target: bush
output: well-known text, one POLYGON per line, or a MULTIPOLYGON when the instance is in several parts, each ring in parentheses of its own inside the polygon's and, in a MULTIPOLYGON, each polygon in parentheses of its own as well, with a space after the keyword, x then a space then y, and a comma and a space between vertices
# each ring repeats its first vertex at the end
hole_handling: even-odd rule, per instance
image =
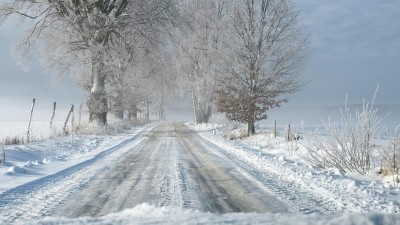
POLYGON ((2 166, 5 162, 5 154, 4 145, 0 144, 1 145, 0 148, 0 166, 2 166))
POLYGON ((385 176, 393 176, 395 183, 400 183, 400 177, 399 179, 400 173, 400 127, 397 127, 394 132, 393 132, 389 135, 387 143, 384 147, 382 153, 382 160, 381 164, 380 173, 385 176))
POLYGON ((310 162, 315 166, 326 168, 327 167, 334 167, 344 171, 358 172, 365 175, 371 169, 371 158, 375 146, 375 142, 383 132, 384 128, 379 117, 377 115, 377 109, 374 108, 374 100, 376 95, 376 91, 372 103, 366 103, 364 100, 361 112, 356 111, 354 117, 347 105, 347 96, 344 110, 341 110, 341 120, 338 122, 334 122, 330 121, 325 125, 325 129, 327 137, 326 141, 321 141, 320 138, 315 135, 312 137, 311 144, 305 144, 304 146, 308 152, 302 155, 302 157, 310 162))
MULTIPOLYGON (((25 141, 24 137, 16 136, 12 137, 6 136, 8 137, 5 137, 3 141, 4 145, 15 145, 24 144, 25 142, 25 141)), ((33 143, 33 138, 31 140, 33 143)))
POLYGON ((248 133, 247 130, 243 129, 239 129, 235 130, 231 130, 229 133, 229 140, 233 140, 242 139, 248 137, 248 133))

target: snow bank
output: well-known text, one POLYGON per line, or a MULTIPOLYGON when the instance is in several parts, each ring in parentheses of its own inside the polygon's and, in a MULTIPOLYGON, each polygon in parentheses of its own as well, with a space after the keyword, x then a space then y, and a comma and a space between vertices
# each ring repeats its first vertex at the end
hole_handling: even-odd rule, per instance
POLYGON ((325 170, 314 168, 296 155, 292 156, 288 154, 288 143, 281 138, 273 139, 267 133, 258 135, 242 140, 228 140, 228 132, 215 125, 201 125, 191 127, 199 132, 199 134, 213 145, 217 146, 219 150, 224 156, 229 158, 242 169, 242 172, 245 173, 274 193, 278 198, 290 205, 297 206, 293 211, 305 214, 318 214, 323 213, 330 214, 353 213, 400 213, 400 189, 389 185, 379 175, 376 171, 364 176, 358 174, 342 173, 336 169, 329 169, 325 170))
POLYGON ((58 172, 92 158, 103 151, 135 136, 141 131, 147 127, 151 126, 151 124, 144 126, 137 126, 123 132, 123 127, 118 129, 119 133, 116 131, 111 134, 93 135, 86 134, 52 138, 44 141, 30 144, 9 146, 5 146, 6 160, 4 164, 0 166, 0 194, 6 191, 16 187, 41 178, 58 172))
POLYGON ((25 224, 40 225, 47 225, 62 224, 67 225, 94 224, 98 225, 107 224, 112 224, 116 225, 123 224, 151 224, 155 225, 162 224, 186 225, 191 224, 227 224, 231 225, 238 224, 261 224, 270 225, 280 224, 284 225, 289 224, 306 225, 363 225, 400 224, 400 215, 380 214, 355 214, 333 215, 298 215, 276 214, 237 213, 229 214, 217 214, 205 213, 197 211, 177 208, 166 207, 158 208, 147 204, 143 204, 131 209, 118 213, 96 218, 88 217, 74 219, 60 218, 47 218, 37 221, 29 222, 25 224))

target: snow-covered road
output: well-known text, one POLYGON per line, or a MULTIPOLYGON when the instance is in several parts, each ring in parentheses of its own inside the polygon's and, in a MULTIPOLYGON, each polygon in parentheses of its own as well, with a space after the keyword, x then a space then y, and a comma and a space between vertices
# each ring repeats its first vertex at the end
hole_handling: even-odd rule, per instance
MULTIPOLYGON (((338 201, 342 201, 333 191, 308 181, 304 170, 304 176, 285 170, 292 169, 297 170, 306 169, 298 165, 273 158, 250 149, 233 148, 221 141, 216 142, 211 138, 190 129, 183 123, 163 122, 150 125, 114 147, 102 150, 94 157, 56 173, 10 189, 0 193, 0 223, 31 222, 49 216, 57 218, 64 217, 74 218, 107 216, 113 213, 119 213, 150 206, 150 210, 169 210, 173 209, 198 210, 193 214, 204 212, 219 213, 242 212, 250 212, 285 215, 291 214, 294 222, 297 214, 326 214, 330 215, 350 211, 369 212, 365 211, 338 207, 338 201), (290 179, 297 175, 303 179, 290 179)), ((377 201, 378 196, 370 196, 363 201, 377 201)), ((181 214, 192 213, 195 211, 182 211, 181 214)), ((345 189, 340 195, 347 196, 345 189)), ((355 199, 346 197, 351 201, 355 199)), ((346 205, 352 205, 346 201, 346 205)))
POLYGON ((49 176, 44 177, 1 193, 0 198, 0 222, 22 222, 47 216, 65 216, 70 217, 93 216, 100 216, 134 207, 146 202, 156 206, 175 206, 209 212, 223 213, 228 212, 280 212, 284 213, 290 211, 288 206, 275 198, 261 183, 255 182, 234 163, 229 159, 219 153, 219 149, 209 143, 182 123, 175 123, 165 122, 149 127, 131 138, 112 148, 103 151, 93 158, 49 176))
POLYGON ((93 177, 82 190, 77 191, 62 204, 48 214, 55 216, 79 217, 84 216, 100 216, 130 208, 146 202, 156 206, 172 206, 196 209, 203 211, 220 213, 233 212, 288 212, 288 207, 274 197, 264 188, 240 172, 236 165, 228 159, 217 154, 218 150, 204 143, 205 141, 197 133, 190 130, 182 124, 168 123, 162 123, 145 134, 145 140, 136 146, 132 146, 131 151, 113 167, 93 177))

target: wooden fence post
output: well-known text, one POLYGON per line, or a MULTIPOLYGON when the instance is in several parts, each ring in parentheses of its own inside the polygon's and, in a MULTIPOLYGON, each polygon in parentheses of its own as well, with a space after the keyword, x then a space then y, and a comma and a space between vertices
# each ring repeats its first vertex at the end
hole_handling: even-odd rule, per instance
POLYGON ((66 136, 67 133, 66 128, 67 126, 68 120, 69 122, 69 118, 71 114, 71 112, 72 114, 74 110, 74 106, 72 103, 71 108, 67 116, 66 120, 64 124, 63 131, 66 136))
POLYGON ((32 117, 35 104, 36 100, 37 99, 33 98, 32 105, 31 109, 29 122, 28 126, 27 137, 27 142, 28 144, 31 140, 30 139, 30 129, 32 117))
POLYGON ((53 121, 55 116, 56 106, 56 102, 53 102, 53 109, 52 116, 50 122, 50 130, 52 127, 53 121))
POLYGON ((277 136, 277 132, 276 119, 274 122, 274 138, 278 137, 277 136))
POLYGON ((75 113, 72 113, 71 124, 71 129, 73 133, 75 129, 75 113))

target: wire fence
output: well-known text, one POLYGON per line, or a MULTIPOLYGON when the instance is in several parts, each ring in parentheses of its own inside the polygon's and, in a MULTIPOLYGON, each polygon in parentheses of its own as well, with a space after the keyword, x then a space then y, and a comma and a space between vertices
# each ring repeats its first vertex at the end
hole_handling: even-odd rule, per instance
MULTIPOLYGON (((53 119, 53 113, 54 107, 53 102, 40 102, 36 101, 32 113, 32 118, 30 118, 32 107, 32 102, 24 107, 5 107, 0 110, 0 144, 18 144, 43 140, 52 137, 60 136, 64 135, 64 127, 66 124, 66 132, 75 132, 77 128, 86 128, 89 122, 89 110, 85 104, 74 105, 74 111, 69 115, 72 106, 68 104, 56 104, 56 109, 53 119), (28 138, 28 126, 29 128, 29 141, 28 138)), ((107 113, 107 120, 110 125, 121 120, 115 117, 113 113, 107 113)), ((138 119, 142 119, 146 116, 138 112, 138 119)), ((150 117, 156 118, 157 115, 150 114, 150 117)))
MULTIPOLYGON (((50 126, 50 122, 53 115, 53 103, 45 103, 39 102, 34 106, 32 113, 32 117, 29 129, 29 136, 32 141, 41 140, 61 134, 69 112, 71 105, 65 104, 57 105, 52 123, 50 126)), ((11 107, 4 107, 0 112, 0 143, 6 144, 23 143, 27 141, 28 129, 32 105, 28 105, 24 107, 15 108, 11 107)), ((73 121, 76 125, 80 123, 87 123, 89 119, 88 111, 84 106, 81 111, 78 104, 78 107, 75 106, 75 110, 72 114, 67 122, 67 128, 70 129, 73 121)))
MULTIPOLYGON (((276 126, 276 133, 277 137, 288 137, 288 135, 296 136, 302 138, 306 136, 314 136, 316 135, 324 137, 333 136, 327 130, 327 124, 309 124, 309 125, 298 123, 288 123, 286 124, 281 124, 276 126)), ((378 135, 379 135, 378 139, 385 140, 392 134, 397 130, 400 129, 400 120, 399 123, 395 122, 384 122, 381 124, 383 129, 378 135)), ((260 128, 263 130, 269 130, 274 133, 274 125, 267 125, 263 124, 260 128)), ((337 130, 341 129, 340 125, 337 125, 337 130)))

